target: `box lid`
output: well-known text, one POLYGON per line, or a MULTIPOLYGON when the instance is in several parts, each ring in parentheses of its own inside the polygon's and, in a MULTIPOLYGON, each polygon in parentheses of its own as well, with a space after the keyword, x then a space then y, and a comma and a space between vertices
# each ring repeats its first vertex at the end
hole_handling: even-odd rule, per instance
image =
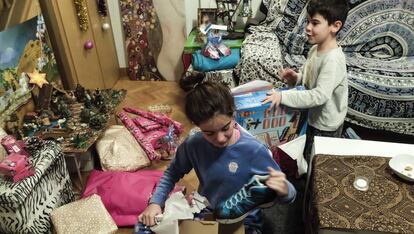
MULTIPOLYGON (((265 90, 254 92, 252 92, 235 95, 234 97, 236 108, 236 110, 240 110, 252 108, 259 107, 266 109, 270 107, 270 103, 267 103, 264 105, 261 104, 262 100, 266 98, 268 92, 269 92, 273 89, 267 89, 269 90, 265 90)), ((296 87, 292 89, 301 90, 306 89, 302 86, 296 86, 296 87)), ((284 91, 289 90, 288 88, 278 88, 277 91, 284 91)))
POLYGON ((62 157, 63 159, 63 154, 59 146, 55 142, 51 141, 44 141, 43 146, 28 158, 35 169, 35 174, 24 179, 18 182, 14 183, 10 180, 7 180, 0 176, 0 206, 5 207, 12 207, 16 208, 20 206, 38 183, 51 164, 55 162, 57 158, 62 157))
POLYGON ((259 107, 268 108, 270 105, 270 103, 266 103, 266 104, 262 106, 261 101, 267 96, 266 93, 272 91, 270 90, 264 90, 266 91, 251 92, 234 96, 235 103, 236 107, 236 110, 241 110, 250 108, 259 107))

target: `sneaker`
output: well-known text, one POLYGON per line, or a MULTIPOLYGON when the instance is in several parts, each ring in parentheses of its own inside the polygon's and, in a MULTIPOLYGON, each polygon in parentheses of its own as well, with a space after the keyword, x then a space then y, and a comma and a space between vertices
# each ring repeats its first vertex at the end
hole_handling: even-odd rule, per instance
POLYGON ((266 176, 254 175, 250 180, 240 191, 233 195, 225 201, 219 204, 215 211, 215 216, 217 221, 221 223, 228 224, 235 223, 241 221, 250 213, 248 212, 258 207, 263 208, 267 208, 272 206, 275 202, 277 195, 275 191, 267 187, 264 183, 270 176, 266 176))
POLYGON ((134 234, 155 234, 150 228, 146 226, 142 223, 141 222, 137 222, 135 226, 134 234))

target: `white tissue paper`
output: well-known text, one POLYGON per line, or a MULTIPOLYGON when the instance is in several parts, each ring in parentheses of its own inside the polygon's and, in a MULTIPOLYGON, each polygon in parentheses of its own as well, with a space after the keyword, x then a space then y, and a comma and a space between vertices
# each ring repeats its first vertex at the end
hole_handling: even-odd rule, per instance
POLYGON ((194 213, 198 213, 207 206, 208 203, 205 197, 202 196, 197 193, 193 193, 192 205, 190 206, 187 200, 182 192, 176 192, 171 195, 166 201, 163 215, 161 221, 150 229, 157 234, 179 234, 178 220, 191 219, 191 221, 194 217, 194 213))
POLYGON ((293 140, 279 146, 278 147, 284 152, 288 155, 294 160, 296 160, 298 169, 298 175, 302 175, 308 172, 307 171, 308 166, 303 154, 304 149, 306 141, 306 135, 303 135, 293 140))

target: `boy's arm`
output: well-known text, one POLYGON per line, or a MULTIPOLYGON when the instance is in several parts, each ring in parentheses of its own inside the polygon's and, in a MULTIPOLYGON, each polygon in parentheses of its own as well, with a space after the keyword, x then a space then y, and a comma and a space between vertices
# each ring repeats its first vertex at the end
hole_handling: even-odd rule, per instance
MULTIPOLYGON (((303 80, 303 76, 306 64, 306 61, 299 69, 299 71, 297 73, 297 80, 296 85, 304 85, 302 81, 303 80)), ((312 55, 310 54, 316 53, 317 47, 315 44, 314 46, 312 46, 308 53, 308 58, 312 55)))
POLYGON ((333 58, 326 58, 320 70, 320 72, 316 80, 316 86, 309 90, 304 90, 300 91, 296 90, 289 90, 281 92, 281 104, 291 107, 296 108, 311 108, 317 106, 323 105, 331 97, 334 90, 346 77, 342 75, 346 73, 346 68, 345 61, 341 62, 339 59, 333 58))

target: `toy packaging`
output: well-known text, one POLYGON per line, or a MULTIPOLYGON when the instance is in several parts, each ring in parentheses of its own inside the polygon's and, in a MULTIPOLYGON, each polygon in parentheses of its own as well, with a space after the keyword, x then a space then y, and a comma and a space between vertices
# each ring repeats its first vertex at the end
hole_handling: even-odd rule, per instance
POLYGON ((4 160, 0 162, 0 175, 2 175, 8 177, 12 177, 13 181, 13 182, 17 182, 26 178, 26 177, 34 175, 34 169, 30 163, 26 155, 23 155, 15 153, 11 153, 11 154, 7 156, 4 160))
MULTIPOLYGON (((251 92, 240 94, 234 96, 236 108, 236 121, 250 133, 270 148, 281 143, 289 141, 302 134, 304 131, 303 127, 299 125, 301 111, 297 109, 294 109, 281 105, 279 107, 268 110, 270 103, 263 105, 260 102, 266 97, 266 93, 271 90, 265 90, 263 91, 251 92)), ((304 86, 296 86, 296 90, 304 90, 304 86)), ((278 89, 278 91, 283 91, 288 89, 278 89)))

